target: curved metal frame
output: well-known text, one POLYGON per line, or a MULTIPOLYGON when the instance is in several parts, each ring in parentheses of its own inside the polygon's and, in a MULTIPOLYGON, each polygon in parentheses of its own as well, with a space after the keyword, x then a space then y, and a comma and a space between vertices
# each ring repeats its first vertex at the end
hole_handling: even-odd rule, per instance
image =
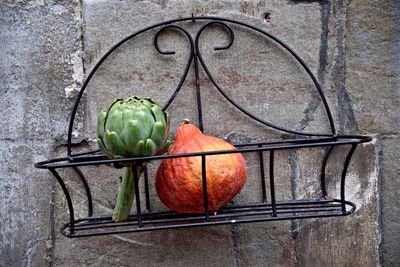
POLYGON ((198 102, 199 128, 203 129, 202 119, 200 93, 199 70, 198 59, 209 78, 221 94, 232 104, 242 112, 257 121, 272 128, 285 132, 299 135, 312 136, 336 136, 336 131, 331 112, 324 94, 316 78, 302 59, 287 45, 283 41, 261 29, 245 23, 225 18, 201 16, 199 17, 189 17, 167 21, 147 27, 128 36, 117 43, 108 50, 92 69, 78 94, 71 114, 68 131, 68 155, 71 155, 72 135, 74 121, 79 104, 85 90, 88 84, 98 69, 111 54, 114 51, 124 43, 144 33, 156 28, 161 27, 156 34, 154 40, 154 45, 157 51, 163 55, 171 55, 176 53, 173 51, 162 51, 159 47, 157 39, 160 33, 167 29, 173 29, 177 30, 185 35, 189 41, 190 45, 190 52, 189 59, 182 77, 176 89, 167 103, 164 108, 165 110, 175 98, 186 78, 192 62, 194 59, 197 98, 198 102), (313 82, 322 100, 328 119, 331 130, 331 134, 325 133, 309 133, 287 129, 270 123, 262 119, 247 111, 232 99, 228 97, 221 87, 217 83, 206 65, 199 48, 199 42, 201 33, 208 27, 214 25, 222 26, 228 31, 230 39, 228 45, 213 48, 216 50, 224 50, 230 48, 234 41, 234 33, 232 29, 227 23, 229 23, 247 28, 259 33, 271 39, 291 54, 300 64, 307 73, 313 82), (195 40, 191 37, 190 33, 180 26, 173 23, 188 21, 197 22, 203 20, 212 20, 201 27, 195 36, 195 40))
POLYGON ((70 237, 87 236, 188 227, 234 223, 242 223, 262 221, 341 216, 351 214, 356 209, 355 205, 345 199, 345 184, 346 174, 353 154, 358 144, 372 141, 369 136, 337 136, 331 112, 323 92, 317 80, 305 63, 295 52, 279 39, 263 30, 242 22, 224 18, 203 16, 197 17, 193 16, 164 22, 147 27, 128 36, 117 43, 106 52, 92 69, 78 94, 71 113, 68 130, 67 157, 35 163, 35 167, 49 169, 60 184, 67 200, 69 210, 70 222, 64 225, 62 230, 63 234, 70 237), (190 49, 186 65, 183 73, 176 88, 162 109, 167 109, 177 96, 193 64, 194 69, 199 127, 203 132, 203 123, 201 97, 201 89, 199 73, 200 67, 204 70, 208 78, 225 99, 241 112, 264 125, 283 132, 308 137, 276 141, 241 144, 236 144, 237 150, 215 151, 145 157, 117 159, 108 159, 98 151, 91 151, 82 153, 72 154, 72 131, 77 110, 81 99, 88 84, 98 69, 111 54, 115 50, 126 42, 144 33, 157 28, 153 41, 154 47, 160 55, 173 55, 176 51, 165 51, 160 47, 158 42, 160 34, 169 31, 176 31, 184 36, 188 40, 190 49), (234 44, 235 35, 231 25, 242 27, 253 31, 272 40, 291 54, 304 69, 313 82, 320 96, 325 109, 330 127, 331 133, 311 133, 298 131, 281 127, 258 117, 239 105, 235 100, 228 96, 209 70, 199 47, 202 33, 209 27, 221 27, 228 35, 228 43, 213 48, 217 51, 229 49, 234 44), (137 214, 131 216, 127 222, 115 223, 107 216, 93 216, 93 206, 90 188, 84 175, 78 167, 85 166, 107 164, 121 162, 131 162, 134 167, 137 162, 170 158, 200 156, 202 163, 202 176, 204 211, 204 215, 184 215, 171 212, 150 212, 149 184, 146 170, 144 182, 147 213, 142 213, 140 199, 138 179, 135 179, 136 205, 137 214), (206 171, 206 156, 233 153, 253 153, 258 153, 260 166, 262 197, 261 203, 238 206, 225 207, 220 210, 218 214, 210 214, 208 210, 208 201, 206 171), (280 150, 299 149, 313 147, 328 147, 322 162, 321 173, 321 199, 306 200, 276 201, 274 179, 274 152, 280 150), (328 199, 325 182, 326 177, 326 167, 333 148, 340 145, 347 145, 351 147, 346 157, 341 175, 340 194, 340 199, 328 199), (74 215, 73 203, 68 189, 56 169, 60 168, 73 168, 80 178, 85 189, 88 202, 88 217, 75 220, 74 215), (186 21, 207 21, 199 29, 193 38, 187 29, 175 23, 186 21), (267 186, 264 167, 264 151, 269 152, 269 172, 270 203, 268 203, 266 190, 267 186), (135 225, 138 228, 122 229, 117 227, 135 225), (116 226, 117 230, 105 230, 116 226), (145 224, 153 224, 148 228, 145 224))

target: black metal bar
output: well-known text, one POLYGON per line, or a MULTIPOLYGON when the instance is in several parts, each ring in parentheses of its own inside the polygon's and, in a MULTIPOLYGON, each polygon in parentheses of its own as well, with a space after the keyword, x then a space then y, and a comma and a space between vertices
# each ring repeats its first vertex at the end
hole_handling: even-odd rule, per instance
POLYGON ((151 211, 150 204, 150 196, 149 189, 148 174, 148 170, 146 165, 144 168, 144 179, 145 195, 145 202, 147 211, 149 212, 151 211))
POLYGON ((332 151, 333 150, 333 146, 332 146, 330 147, 329 147, 325 155, 322 163, 321 174, 321 187, 322 195, 325 199, 327 197, 326 184, 326 170, 327 162, 332 151))
MULTIPOLYGON (((260 171, 261 184, 262 190, 262 202, 266 203, 267 202, 266 191, 265 172, 264 167, 264 160, 263 151, 259 151, 258 153, 259 153, 260 171)), ((261 147, 261 145, 258 146, 261 147)))
POLYGON ((175 51, 162 51, 159 47, 158 42, 158 38, 161 32, 162 32, 168 29, 173 29, 177 30, 185 35, 189 41, 190 47, 190 54, 185 68, 184 73, 181 78, 178 85, 173 93, 167 102, 163 107, 162 110, 166 110, 176 97, 180 90, 183 84, 186 79, 188 73, 192 62, 194 57, 194 42, 189 32, 188 32, 183 28, 177 25, 171 25, 171 24, 163 27, 157 32, 154 38, 154 45, 156 49, 160 54, 165 55, 170 55, 175 54, 175 51))
MULTIPOLYGON (((239 148, 256 146, 261 147, 267 145, 272 146, 270 145, 291 144, 306 144, 319 142, 323 141, 326 142, 332 142, 341 138, 323 137, 325 138, 313 138, 295 139, 277 140, 273 140, 266 142, 256 142, 236 144, 232 144, 236 147, 239 148)), ((65 160, 68 160, 73 162, 77 162, 84 161, 89 158, 93 158, 101 160, 102 159, 108 159, 100 150, 91 151, 82 153, 73 154, 69 157, 62 158, 65 160)))
MULTIPOLYGON (((195 223, 185 224, 164 225, 160 226, 128 229, 123 229, 111 231, 104 231, 84 233, 77 233, 73 235, 69 235, 69 237, 82 237, 97 236, 113 234, 119 234, 137 232, 153 231, 158 230, 174 229, 181 228, 200 227, 205 226, 230 224, 247 223, 261 222, 270 221, 277 221, 295 219, 320 218, 329 217, 346 216, 351 213, 344 213, 337 211, 339 212, 333 212, 318 214, 295 215, 287 216, 272 217, 268 217, 249 219, 239 219, 223 221, 212 221, 195 223)), ((64 230, 68 228, 66 224, 63 228, 64 230)))
POLYGON ((294 139, 274 140, 270 140, 267 142, 252 142, 246 143, 234 144, 237 148, 248 146, 258 146, 271 145, 290 144, 299 144, 303 143, 306 144, 316 142, 326 141, 327 142, 331 142, 339 139, 340 138, 330 137, 324 137, 320 138, 298 138, 294 139))
POLYGON ((135 164, 137 163, 132 163, 133 174, 134 180, 135 194, 135 198, 137 215, 138 225, 140 228, 143 227, 142 220, 141 205, 140 201, 139 182, 139 178, 137 168, 139 167, 135 164))
MULTIPOLYGON (((316 208, 341 207, 341 201, 333 199, 321 199, 317 200, 300 200, 280 201, 276 201, 277 210, 294 209, 316 208)), ((246 211, 253 211, 266 209, 267 210, 271 210, 271 204, 265 203, 254 203, 254 204, 226 206, 220 209, 217 214, 224 215, 237 212, 246 211)), ((147 220, 165 218, 173 217, 174 218, 180 217, 193 216, 192 215, 177 213, 170 211, 166 211, 162 212, 154 212, 146 213, 142 214, 142 218, 147 220)), ((83 218, 75 220, 75 223, 79 223, 79 225, 85 225, 84 221, 90 221, 90 224, 101 224, 105 220, 111 221, 113 217, 107 216, 97 216, 93 217, 83 218)), ((137 215, 130 215, 128 220, 137 220, 137 215)), ((209 216, 215 216, 213 213, 209 216)), ((349 205, 350 202, 345 202, 349 205)), ((196 216, 202 216, 201 214, 196 216)))
POLYGON ((203 192, 204 210, 205 220, 207 221, 209 220, 209 216, 208 199, 207 187, 206 170, 206 156, 204 155, 201 156, 202 166, 202 182, 203 192))
MULTIPOLYGON (((116 223, 111 221, 99 224, 95 224, 91 223, 82 225, 75 224, 75 231, 79 231, 83 230, 94 229, 106 228, 119 227, 133 226, 139 223, 136 221, 128 221, 116 223)), ((177 223, 198 221, 202 221, 202 217, 196 216, 198 217, 174 218, 167 219, 145 220, 142 222, 147 225, 151 225, 170 223, 177 223)), ((262 211, 246 212, 236 214, 220 215, 213 215, 210 219, 226 219, 233 218, 246 217, 266 215, 271 215, 273 212, 266 210, 262 211)), ((279 214, 302 213, 308 213, 333 212, 341 212, 340 204, 338 207, 324 208, 326 209, 303 210, 299 209, 278 211, 279 214)), ((149 226, 147 227, 153 227, 149 226)))
MULTIPOLYGON (((257 142, 238 144, 232 144, 237 148, 241 149, 240 151, 246 147, 259 146, 257 147, 269 148, 264 150, 276 148, 274 149, 279 149, 283 146, 273 146, 278 145, 286 144, 292 146, 289 144, 304 144, 304 145, 321 142, 325 142, 328 144, 336 145, 337 144, 344 144, 342 143, 338 143, 340 139, 344 139, 344 136, 338 136, 340 137, 318 138, 295 139, 279 140, 273 140, 266 142, 257 142)), ((99 154, 99 150, 84 153, 74 154, 69 157, 65 157, 47 161, 43 161, 43 163, 47 163, 63 161, 78 162, 86 161, 88 159, 100 160, 105 159, 109 159, 103 154, 99 154), (86 156, 90 154, 94 154, 94 156, 86 156)), ((371 137, 365 136, 353 136, 353 141, 346 142, 346 144, 355 144, 367 142, 371 140, 371 137)), ((38 162, 34 166, 40 168, 41 166, 38 162)))
MULTIPOLYGON (((334 200, 320 199, 322 200, 304 201, 296 201, 292 200, 285 202, 277 201, 276 204, 278 214, 280 211, 284 212, 287 210, 309 209, 312 213, 314 209, 327 208, 337 208, 341 209, 341 200, 334 200)), ((219 217, 224 218, 224 216, 237 216, 238 212, 242 212, 246 211, 250 212, 264 210, 272 211, 271 204, 263 203, 258 203, 251 205, 240 205, 229 208, 224 208, 220 210, 215 214, 210 214, 210 218, 214 218, 219 217)), ((170 212, 158 212, 142 214, 142 220, 153 220, 181 218, 181 219, 190 218, 204 218, 204 215, 182 214, 169 211, 170 212)), ((112 218, 109 216, 102 216, 98 217, 91 217, 75 220, 76 225, 82 226, 87 225, 94 225, 101 224, 105 222, 111 222, 112 218)), ((137 221, 137 215, 130 215, 128 221, 137 221)), ((349 205, 350 201, 345 203, 349 205)), ((119 222, 116 226, 120 225, 119 222)))
MULTIPOLYGON (((198 117, 199 128, 203 133, 204 129, 203 124, 202 109, 201 100, 200 81, 199 74, 198 55, 198 47, 196 46, 194 52, 195 53, 194 60, 195 81, 196 98, 198 117)), ((197 37, 195 43, 195 46, 197 42, 197 37)))
POLYGON ((347 155, 346 158, 344 165, 343 171, 341 175, 340 195, 341 196, 342 206, 342 212, 346 212, 345 197, 345 183, 346 175, 349 165, 350 161, 355 150, 357 146, 358 145, 352 145, 352 146, 347 155))
MULTIPOLYGON (((121 227, 131 226, 138 225, 138 221, 128 221, 116 223, 110 221, 101 224, 97 224, 75 225, 75 231, 79 231, 83 230, 104 228, 121 227)), ((162 224, 169 223, 177 223, 198 221, 202 221, 202 217, 196 216, 198 217, 173 218, 167 219, 159 219, 143 220, 143 224, 150 225, 162 224)), ((246 217, 266 215, 272 215, 272 211, 264 210, 263 211, 259 211, 245 212, 233 214, 221 215, 223 214, 212 215, 209 220, 216 219, 225 219, 242 217, 246 217)), ((341 206, 327 208, 315 209, 311 210, 307 209, 297 209, 277 211, 277 213, 281 214, 300 213, 309 213, 332 212, 341 212, 341 206)))
POLYGON ((73 167, 73 168, 80 178, 85 188, 85 191, 87 196, 88 206, 88 215, 90 218, 93 214, 93 208, 92 197, 91 193, 90 188, 84 175, 81 170, 77 167, 73 167))
POLYGON ((70 157, 76 157, 83 156, 87 155, 92 154, 102 153, 101 150, 97 149, 98 150, 94 150, 85 152, 75 153, 70 155, 70 157))
MULTIPOLYGON (((328 208, 337 207, 341 208, 342 201, 337 199, 322 199, 318 200, 296 200, 280 201, 276 201, 277 210, 295 209, 316 208, 328 208)), ((263 203, 257 203, 249 205, 239 205, 231 207, 226 207, 220 210, 215 214, 224 216, 229 214, 233 212, 252 211, 263 210, 271 210, 271 204, 263 203)), ((148 213, 142 214, 142 218, 148 220, 154 219, 169 218, 179 218, 189 216, 195 216, 203 219, 203 215, 197 214, 183 214, 170 211, 166 211, 164 212, 158 212, 148 213)), ((91 217, 83 218, 75 220, 75 223, 79 223, 79 225, 86 225, 84 221, 90 221, 90 224, 94 224, 98 223, 100 224, 104 221, 112 221, 112 217, 108 216, 100 216, 96 217, 91 217)), ((131 221, 137 220, 137 215, 130 215, 128 220, 131 221)), ((346 204, 352 206, 354 205, 346 200, 346 204)), ((210 214, 210 217, 217 216, 214 214, 210 214)))
POLYGON ((113 159, 103 160, 85 161, 75 162, 63 164, 55 164, 48 166, 45 165, 55 162, 63 161, 67 161, 70 159, 68 157, 64 158, 45 161, 35 163, 35 167, 40 168, 61 168, 77 166, 85 166, 103 164, 107 164, 129 162, 140 162, 161 159, 169 158, 188 157, 206 155, 230 154, 235 153, 246 153, 258 151, 282 150, 289 149, 319 147, 337 145, 342 145, 355 144, 369 141, 364 141, 355 142, 353 138, 349 140, 320 142, 315 142, 307 144, 294 144, 290 145, 270 146, 266 146, 254 148, 245 148, 230 150, 199 152, 179 154, 166 154, 157 156, 139 157, 133 158, 113 159))
MULTIPOLYGON (((288 207, 281 209, 277 210, 277 214, 300 213, 315 213, 327 211, 336 211, 341 212, 341 204, 336 204, 334 205, 323 206, 313 207, 288 207)), ((110 220, 106 221, 96 223, 90 222, 83 224, 75 224, 75 229, 76 231, 84 229, 94 229, 104 227, 121 227, 133 225, 138 225, 138 220, 133 220, 121 222, 116 223, 110 220)), ((249 211, 247 210, 239 211, 235 213, 210 215, 210 220, 217 219, 226 219, 234 217, 245 217, 263 215, 271 215, 272 211, 268 208, 261 209, 253 210, 249 211)), ((175 217, 164 217, 157 219, 147 218, 143 218, 142 222, 149 225, 156 224, 165 223, 188 222, 195 220, 203 221, 204 217, 199 215, 197 216, 175 217)))
MULTIPOLYGON (((330 204, 325 207, 323 205, 321 208, 316 206, 311 210, 300 206, 286 207, 282 210, 278 210, 278 214, 293 214, 289 216, 270 217, 271 213, 270 208, 265 208, 264 210, 248 212, 244 212, 233 214, 224 214, 210 215, 210 221, 204 222, 201 215, 185 217, 177 217, 154 219, 149 218, 144 221, 148 226, 141 228, 136 228, 128 229, 129 232, 135 232, 156 230, 180 228, 199 226, 215 225, 237 223, 280 220, 310 218, 315 218, 337 216, 343 216, 351 214, 355 210, 355 206, 352 202, 345 201, 345 205, 350 205, 352 209, 346 212, 341 212, 341 200, 335 199, 330 200, 320 199, 322 200, 302 201, 288 201, 287 206, 291 202, 294 204, 302 204, 299 202, 326 203, 340 203, 338 204, 330 204), (253 217, 255 216, 262 216, 264 217, 247 220, 245 219, 240 219, 240 217, 253 217), (157 224, 163 224, 159 226, 154 226, 157 224), (306 213, 303 215, 297 213, 299 213, 306 213)), ((69 224, 64 225, 63 232, 66 235, 70 237, 83 236, 94 236, 104 234, 103 228, 118 227, 137 225, 138 221, 131 221, 116 223, 112 223, 110 217, 106 217, 107 221, 98 222, 99 218, 88 218, 86 223, 78 223, 79 220, 75 221, 75 230, 76 234, 70 235, 64 231, 69 227, 69 224), (97 232, 77 233, 80 231, 91 229, 97 229, 101 231, 97 232)), ((124 229, 118 229, 111 231, 107 231, 108 234, 123 233, 127 231, 124 229)), ((183 214, 175 214, 173 214, 179 216, 183 214)))
MULTIPOLYGON (((82 230, 103 228, 118 227, 123 227, 135 225, 139 223, 136 221, 128 221, 116 223, 110 221, 103 223, 95 224, 91 223, 84 225, 75 225, 75 230, 77 231, 82 230)), ((143 224, 148 225, 160 224, 171 223, 176 223, 196 221, 203 221, 205 217, 201 216, 194 216, 192 217, 175 218, 155 219, 143 220, 143 224)), ((243 217, 263 215, 268 215, 273 212, 267 210, 267 211, 263 211, 245 212, 241 213, 222 215, 224 214, 210 215, 210 219, 223 219, 234 218, 243 216, 243 217)), ((282 213, 292 213, 289 211, 282 211, 282 213)), ((317 210, 313 212, 318 212, 317 210)), ((340 207, 339 210, 340 212, 340 207)), ((326 211, 328 210, 323 210, 326 211)))
POLYGON ((66 198, 69 211, 70 223, 70 225, 69 230, 70 230, 69 234, 74 234, 74 211, 72 202, 71 197, 67 188, 65 184, 60 176, 55 169, 51 168, 49 169, 56 179, 60 185, 66 198))
MULTIPOLYGON (((299 138, 296 136, 293 137, 296 139, 284 139, 270 140, 262 142, 253 142, 234 144, 233 145, 238 148, 248 146, 272 145, 287 144, 295 144, 302 143, 307 144, 309 143, 325 141, 326 142, 334 142, 341 139, 353 139, 357 143, 362 143, 371 141, 373 139, 369 136, 353 135, 338 135, 340 136, 330 137, 308 138, 299 138)), ((70 157, 65 157, 66 160, 72 157, 73 161, 79 158, 86 158, 84 157, 90 154, 93 154, 99 157, 105 157, 100 150, 95 150, 91 151, 71 154, 70 157)))
MULTIPOLYGON (((85 224, 75 224, 75 231, 90 229, 94 229, 116 227, 124 227, 129 226, 138 225, 138 221, 127 221, 115 223, 116 222, 109 221, 94 223, 90 222, 85 224)), ((188 223, 194 221, 201 221, 205 218, 198 216, 188 217, 175 217, 156 219, 143 219, 142 223, 145 225, 149 225, 173 223, 188 223)), ((271 215, 273 211, 266 209, 261 210, 256 210, 239 212, 232 214, 218 214, 210 216, 210 220, 217 219, 225 219, 243 217, 257 216, 264 215, 271 215)), ((338 205, 329 207, 316 208, 312 209, 307 208, 303 209, 289 209, 289 208, 277 211, 278 214, 303 213, 315 213, 332 211, 337 212, 341 212, 341 206, 339 203, 338 205)))
POLYGON ((270 151, 269 170, 270 185, 271 203, 272 207, 273 215, 275 218, 277 216, 276 207, 275 191, 274 178, 274 150, 272 150, 270 151))

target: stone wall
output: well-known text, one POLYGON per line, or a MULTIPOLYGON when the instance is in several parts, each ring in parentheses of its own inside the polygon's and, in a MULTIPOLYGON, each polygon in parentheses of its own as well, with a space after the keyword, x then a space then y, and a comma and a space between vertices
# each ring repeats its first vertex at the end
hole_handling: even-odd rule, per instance
POLYGON ((62 3, 46 1, 10 1, 0 2, 0 41, 1 45, 0 86, 1 123, 0 128, 0 238, 0 266, 42 266, 51 262, 53 218, 52 196, 54 188, 54 182, 49 174, 32 167, 35 162, 52 157, 55 148, 65 143, 66 129, 69 111, 73 103, 73 99, 66 96, 64 88, 76 88, 82 80, 81 9, 79 1, 62 3))
MULTIPOLYGON (((396 0, 301 1, 295 0, 212 1, 119 1, 115 0, 95 1, 6 0, 0 3, 0 28, 1 54, 0 89, 3 120, 0 124, 1 159, 0 176, 0 266, 86 265, 95 266, 155 266, 380 266, 396 266, 400 264, 399 249, 400 181, 397 160, 399 156, 399 117, 400 7, 396 0), (69 114, 84 76, 113 44, 129 34, 149 25, 173 18, 189 16, 193 13, 237 19, 259 27, 280 38, 298 53, 318 79, 328 99, 339 132, 371 134, 375 141, 358 148, 350 168, 347 192, 358 208, 355 214, 345 218, 261 223, 229 226, 222 226, 87 238, 69 239, 60 234, 59 229, 67 217, 65 200, 59 187, 49 173, 33 168, 34 162, 66 154, 65 148, 69 114), (270 21, 265 21, 264 12, 270 12, 270 21)), ((215 56, 220 60, 210 66, 210 70, 222 77, 219 81, 229 94, 251 111, 281 125, 306 131, 326 130, 325 116, 321 103, 305 73, 289 56, 270 42, 236 28, 235 45, 223 54, 215 56)), ((187 44, 178 34, 160 40, 163 47, 178 50, 175 58, 162 58, 151 48, 152 34, 148 35, 123 45, 94 76, 80 105, 74 131, 74 148, 80 151, 94 146, 95 127, 98 111, 106 107, 112 98, 122 95, 147 93, 164 103, 173 89, 185 63, 187 44)), ((239 114, 222 100, 201 73, 203 86, 202 96, 205 104, 204 119, 206 133, 231 139, 260 140, 279 136, 239 114), (220 121, 229 121, 228 127, 220 121)), ((296 153, 290 151, 277 153, 279 172, 282 178, 277 180, 278 197, 283 199, 300 198, 313 192, 315 185, 312 179, 317 177, 313 167, 320 159, 320 152, 304 150, 296 153)), ((108 212, 112 211, 118 172, 109 168, 101 178, 96 168, 87 168, 95 202, 95 211, 108 212)), ((197 121, 194 109, 193 74, 191 73, 170 110, 173 115, 172 130, 185 118, 197 121)), ((74 190, 73 197, 79 214, 85 213, 83 192, 73 174, 67 172, 68 186, 74 190)), ((253 189, 256 185, 251 179, 235 201, 247 201, 256 196, 253 189)), ((216 29, 206 33, 204 38, 214 41, 204 50, 225 40, 225 36, 216 29)), ((341 151, 336 151, 332 158, 332 183, 330 188, 335 192, 335 166, 340 165, 341 151)), ((246 159, 249 167, 249 177, 255 175, 256 159, 249 155, 246 159)), ((186 23, 192 33, 200 26, 186 23)), ((205 51, 205 60, 216 55, 205 51)))

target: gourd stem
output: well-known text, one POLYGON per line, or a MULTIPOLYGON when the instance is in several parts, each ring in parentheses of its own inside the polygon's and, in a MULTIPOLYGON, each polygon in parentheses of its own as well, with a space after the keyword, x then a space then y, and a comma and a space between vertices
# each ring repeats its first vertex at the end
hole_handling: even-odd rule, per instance
POLYGON ((112 219, 116 222, 124 221, 128 219, 135 196, 135 182, 133 172, 136 169, 138 180, 143 170, 143 166, 140 165, 135 168, 131 165, 126 167, 119 186, 117 199, 112 219))

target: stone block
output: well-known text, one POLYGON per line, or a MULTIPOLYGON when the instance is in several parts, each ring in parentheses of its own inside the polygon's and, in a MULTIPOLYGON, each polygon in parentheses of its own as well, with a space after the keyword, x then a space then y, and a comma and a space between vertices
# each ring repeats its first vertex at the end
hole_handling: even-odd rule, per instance
POLYGON ((400 213, 400 190, 399 192, 400 184, 399 178, 400 176, 400 171, 398 163, 399 156, 399 143, 400 141, 398 136, 390 136, 382 139, 382 153, 381 158, 382 162, 381 171, 381 199, 382 205, 381 209, 382 215, 381 214, 382 226, 382 255, 383 253, 382 264, 385 266, 395 266, 400 264, 400 256, 398 252, 400 249, 399 238, 400 240, 400 227, 399 223, 400 213))
MULTIPOLYGON (((296 243, 296 247, 298 264, 302 266, 380 266, 379 249, 381 238, 380 232, 379 205, 379 158, 378 154, 380 149, 375 138, 374 141, 359 146, 353 156, 348 172, 346 182, 346 199, 356 204, 357 208, 354 213, 345 217, 327 218, 304 220, 295 223, 294 232, 296 243)), ((338 182, 341 180, 339 175, 332 177, 332 171, 331 175, 327 177, 329 180, 330 196, 335 197, 335 191, 338 196, 338 182)), ((343 150, 337 150, 331 159, 337 167, 341 167, 337 159, 344 156, 343 150)))
POLYGON ((0 160, 2 163, 0 169, 0 216, 1 220, 0 227, 0 266, 37 266, 44 265, 50 261, 51 235, 51 220, 50 222, 52 185, 50 174, 41 170, 33 168, 33 163, 44 159, 50 149, 47 144, 37 141, 8 141, 0 140, 0 160))
POLYGON ((2 163, 0 169, 0 266, 44 266, 51 262, 52 250, 52 199, 53 181, 48 172, 34 168, 33 164, 38 161, 51 158, 56 140, 61 142, 65 141, 68 116, 73 100, 66 95, 66 89, 77 87, 82 78, 81 43, 81 33, 80 6, 76 0, 65 3, 46 1, 3 1, 0 5, 0 40, 2 47, 0 54, 2 60, 0 66, 0 102, 2 119, 0 123, 0 159, 2 163))
POLYGON ((2 84, 1 97, 2 114, 9 119, 0 122, 2 130, 0 134, 0 139, 46 139, 51 141, 55 139, 66 140, 66 131, 68 119, 73 103, 72 94, 76 93, 77 88, 82 81, 83 69, 81 58, 81 48, 80 31, 81 22, 79 14, 80 10, 78 3, 73 1, 67 4, 44 4, 31 5, 27 3, 5 4, 0 7, 2 14, 0 39, 5 48, 2 52, 3 63, 0 78, 2 84))
POLYGON ((346 85, 352 104, 356 120, 360 130, 377 133, 390 134, 399 132, 398 114, 399 96, 397 83, 399 74, 398 67, 398 9, 396 1, 378 1, 351 1, 349 5, 347 13, 346 54, 346 85), (374 16, 370 16, 373 12, 374 16))

